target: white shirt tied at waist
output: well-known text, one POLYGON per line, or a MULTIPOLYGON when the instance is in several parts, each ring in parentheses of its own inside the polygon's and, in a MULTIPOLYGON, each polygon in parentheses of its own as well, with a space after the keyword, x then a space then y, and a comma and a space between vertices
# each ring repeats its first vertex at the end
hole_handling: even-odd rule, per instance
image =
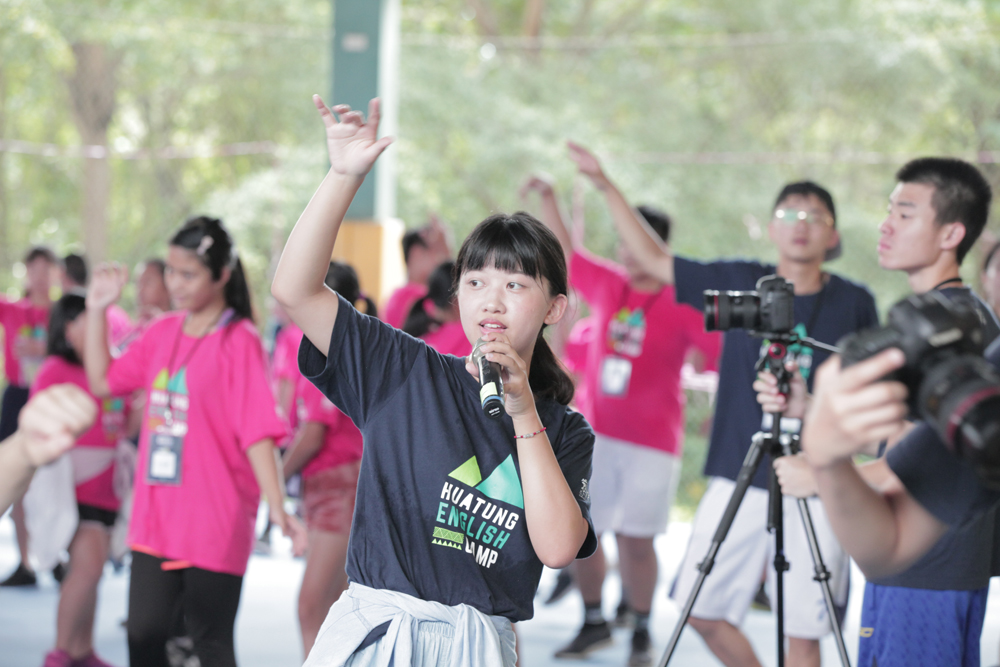
POLYGON ((453 645, 448 665, 452 667, 513 667, 516 661, 514 634, 509 619, 497 616, 489 616, 466 604, 451 606, 424 600, 399 592, 375 589, 352 582, 348 589, 332 607, 320 630, 315 643, 303 667, 342 667, 372 630, 387 621, 391 622, 385 635, 381 638, 374 667, 406 667, 413 664, 413 651, 420 621, 446 622, 454 628, 453 645))

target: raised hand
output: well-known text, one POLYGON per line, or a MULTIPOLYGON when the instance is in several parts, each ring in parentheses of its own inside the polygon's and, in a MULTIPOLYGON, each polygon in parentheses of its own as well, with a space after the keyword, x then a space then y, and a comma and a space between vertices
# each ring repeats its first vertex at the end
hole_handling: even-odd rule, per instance
POLYGON ((318 95, 314 95, 313 100, 325 125, 328 151, 332 170, 337 173, 345 175, 363 176, 368 173, 381 153, 392 143, 393 139, 389 137, 377 138, 380 119, 380 102, 378 98, 370 100, 367 122, 361 112, 353 111, 346 105, 337 105, 329 109, 318 95))
POLYGON ((541 197, 554 196, 553 180, 548 174, 533 174, 529 176, 519 189, 519 195, 522 200, 527 200, 528 196, 533 192, 537 192, 541 197))
POLYGON ((97 405, 89 395, 75 384, 60 384, 44 389, 31 398, 18 417, 18 435, 26 456, 33 466, 38 467, 48 464, 70 449, 78 436, 93 424, 97 413, 97 405))
POLYGON ((92 278, 87 290, 86 305, 88 309, 104 309, 117 302, 121 295, 122 290, 128 281, 128 269, 123 265, 116 262, 106 262, 98 265, 94 270, 92 278))
POLYGON ((567 141, 567 146, 570 153, 570 157, 577 166, 580 172, 588 177, 599 187, 607 180, 600 163, 596 156, 587 149, 582 146, 571 141, 567 141))

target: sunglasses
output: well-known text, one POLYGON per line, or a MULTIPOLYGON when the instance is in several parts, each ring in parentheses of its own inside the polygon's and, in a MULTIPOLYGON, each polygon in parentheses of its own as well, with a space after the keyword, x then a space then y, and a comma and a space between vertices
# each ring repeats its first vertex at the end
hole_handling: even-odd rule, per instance
POLYGON ((774 218, 786 224, 795 224, 800 221, 804 221, 808 224, 832 224, 832 217, 822 214, 818 215, 804 210, 789 208, 776 209, 774 213, 774 218))

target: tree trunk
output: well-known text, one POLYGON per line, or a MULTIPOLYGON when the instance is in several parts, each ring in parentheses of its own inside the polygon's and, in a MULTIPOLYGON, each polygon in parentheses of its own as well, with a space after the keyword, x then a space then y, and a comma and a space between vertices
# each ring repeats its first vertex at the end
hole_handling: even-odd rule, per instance
POLYGON ((106 45, 86 42, 72 45, 77 68, 67 82, 73 104, 74 118, 83 144, 89 147, 85 154, 81 186, 83 237, 86 254, 93 264, 107 259, 108 204, 110 199, 111 175, 107 147, 108 128, 114 113, 116 88, 115 73, 120 60, 106 45))

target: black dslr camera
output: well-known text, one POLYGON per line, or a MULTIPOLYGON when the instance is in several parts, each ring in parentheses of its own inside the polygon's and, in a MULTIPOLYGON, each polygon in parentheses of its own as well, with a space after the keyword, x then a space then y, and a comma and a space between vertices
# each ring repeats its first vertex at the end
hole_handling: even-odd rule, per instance
POLYGON ((905 354, 906 364, 884 379, 902 382, 909 390, 908 402, 911 418, 922 418, 931 425, 954 455, 970 460, 984 481, 995 487, 1000 487, 1000 376, 994 366, 982 358, 984 331, 978 312, 971 304, 953 301, 934 291, 920 295, 913 295, 893 306, 889 313, 887 326, 851 334, 840 341, 843 367, 854 364, 891 347, 898 347, 905 354))
POLYGON ((703 293, 705 298, 704 313, 706 330, 711 331, 717 330, 724 331, 734 328, 741 328, 756 332, 773 333, 778 334, 791 332, 795 325, 794 314, 794 290, 791 282, 776 275, 764 276, 757 282, 756 291, 729 291, 707 290, 703 293))

